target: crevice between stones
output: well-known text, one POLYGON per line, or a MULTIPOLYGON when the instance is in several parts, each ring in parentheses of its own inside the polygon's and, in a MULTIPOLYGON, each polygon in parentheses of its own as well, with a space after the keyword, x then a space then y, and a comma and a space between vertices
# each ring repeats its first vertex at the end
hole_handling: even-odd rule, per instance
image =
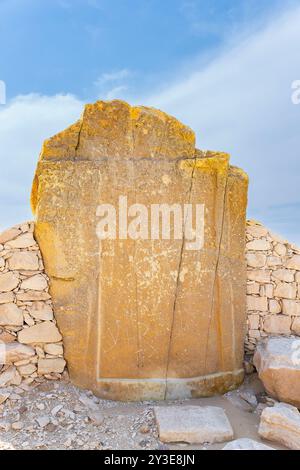
MULTIPOLYGON (((165 379, 165 385, 164 400, 168 399, 167 398, 168 388, 168 379, 169 367, 171 351, 172 342, 174 327, 177 302, 178 294, 180 279, 180 275, 183 258, 184 247, 185 241, 185 234, 186 218, 183 224, 183 232, 182 241, 178 266, 176 283, 174 299, 172 315, 172 319, 171 326, 169 341, 167 359, 165 379)), ((194 176, 196 165, 197 158, 196 155, 193 159, 194 161, 194 165, 192 170, 191 179, 189 190, 189 204, 191 201, 191 197, 193 186, 194 176)))
POLYGON ((225 218, 226 202, 228 183, 228 171, 227 174, 224 190, 223 202, 223 206, 221 226, 221 230, 218 249, 216 265, 215 266, 214 278, 212 287, 211 306, 209 317, 209 321, 207 335, 206 343, 205 354, 204 373, 206 374, 207 362, 209 342, 210 332, 212 323, 213 313, 215 303, 214 299, 215 295, 215 290, 220 259, 221 249, 223 239, 224 223, 225 218))

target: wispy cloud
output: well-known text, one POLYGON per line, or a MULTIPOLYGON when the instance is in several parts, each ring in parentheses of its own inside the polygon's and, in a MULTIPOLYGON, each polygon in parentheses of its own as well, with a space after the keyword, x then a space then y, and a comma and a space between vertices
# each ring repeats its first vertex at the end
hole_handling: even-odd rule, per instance
POLYGON ((94 85, 97 89, 97 93, 100 98, 104 98, 108 100, 118 98, 124 98, 124 92, 128 90, 129 87, 128 82, 132 77, 133 73, 128 69, 125 68, 120 70, 109 72, 103 73, 94 83, 94 85))
POLYGON ((246 169, 250 176, 249 216, 260 217, 278 231, 284 226, 285 233, 297 241, 300 240, 300 220, 290 225, 290 234, 286 221, 281 225, 283 210, 278 210, 276 219, 274 210, 270 214, 269 205, 293 204, 299 201, 300 143, 299 123, 300 115, 300 106, 292 105, 292 82, 299 78, 300 8, 295 8, 274 19, 262 30, 249 36, 237 46, 224 51, 204 66, 196 66, 188 75, 179 77, 172 83, 166 83, 161 91, 141 99, 150 105, 161 108, 176 116, 196 130, 198 138, 198 147, 225 150, 232 154, 232 162, 246 169))

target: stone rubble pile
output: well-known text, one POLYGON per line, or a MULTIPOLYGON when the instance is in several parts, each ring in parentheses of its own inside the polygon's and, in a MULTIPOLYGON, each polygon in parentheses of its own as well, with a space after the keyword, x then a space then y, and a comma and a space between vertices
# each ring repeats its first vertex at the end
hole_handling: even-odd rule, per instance
POLYGON ((275 335, 300 335, 300 249, 272 233, 265 227, 255 221, 248 221, 246 232, 247 288, 247 335, 245 345, 246 353, 253 354, 257 344, 262 338, 275 335))
POLYGON ((33 235, 34 222, 27 222, 16 226, 0 234, 0 388, 11 385, 30 384, 35 381, 40 381, 44 378, 51 379, 59 379, 65 368, 66 363, 63 356, 63 350, 62 337, 57 327, 53 312, 51 297, 49 293, 48 278, 45 273, 41 253, 33 235))

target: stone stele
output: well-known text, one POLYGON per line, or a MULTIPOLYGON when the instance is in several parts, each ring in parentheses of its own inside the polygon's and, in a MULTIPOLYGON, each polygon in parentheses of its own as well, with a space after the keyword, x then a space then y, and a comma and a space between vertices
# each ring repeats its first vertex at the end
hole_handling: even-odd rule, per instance
POLYGON ((207 396, 228 391, 239 385, 243 379, 243 345, 245 329, 246 274, 244 257, 245 241, 245 219, 248 179, 244 172, 229 165, 228 154, 196 150, 194 132, 174 118, 156 109, 131 106, 124 102, 117 100, 86 105, 80 120, 62 132, 44 142, 32 188, 32 207, 36 216, 35 235, 42 251, 46 271, 49 276, 56 318, 63 338, 70 377, 74 384, 91 390, 100 397, 119 400, 164 399, 207 396), (115 239, 100 240, 96 233, 98 221, 97 208, 100 204, 112 204, 117 210, 120 196, 127 197, 128 206, 142 204, 149 208, 153 204, 204 204, 204 247, 196 250, 187 249, 187 239, 150 239, 133 239, 123 234, 115 239))

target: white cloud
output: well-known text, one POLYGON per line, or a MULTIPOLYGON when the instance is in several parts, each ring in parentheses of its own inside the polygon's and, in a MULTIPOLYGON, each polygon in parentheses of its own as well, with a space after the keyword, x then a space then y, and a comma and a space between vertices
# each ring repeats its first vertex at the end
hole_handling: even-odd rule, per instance
MULTIPOLYGON (((197 131, 198 147, 229 151, 232 155, 232 162, 248 171, 251 179, 249 199, 249 215, 254 216, 267 223, 276 231, 300 244, 300 198, 299 194, 300 150, 300 135, 299 131, 300 107, 292 104, 292 83, 300 78, 299 56, 300 32, 300 9, 295 9, 273 21, 263 31, 251 35, 236 47, 221 53, 207 65, 195 65, 194 69, 171 83, 164 83, 163 90, 146 97, 139 97, 136 101, 163 109, 177 117, 197 131)), ((0 186, 0 226, 5 227, 30 217, 29 200, 31 182, 39 152, 44 139, 65 128, 79 117, 84 103, 72 95, 45 96, 30 95, 16 98, 5 106, 0 106, 0 159, 1 163, 0 186)), ((125 91, 124 80, 129 78, 130 72, 126 69, 101 75, 100 82, 108 87, 104 95, 113 97, 125 91)))
POLYGON ((104 73, 94 82, 95 86, 101 87, 106 84, 108 83, 121 81, 130 76, 131 76, 131 72, 127 69, 123 69, 121 70, 108 73, 104 73))
POLYGON ((300 197, 299 193, 300 151, 300 134, 299 130, 300 106, 291 104, 292 82, 300 78, 299 55, 300 33, 300 9, 296 8, 273 20, 264 30, 254 33, 236 47, 223 52, 207 65, 197 67, 186 76, 179 78, 174 83, 166 83, 163 90, 148 96, 143 102, 152 106, 158 107, 176 116, 197 131, 198 147, 229 151, 232 155, 232 162, 248 171, 251 179, 249 203, 249 214, 259 218, 268 223, 276 230, 283 233, 300 243, 300 197))
POLYGON ((84 104, 71 95, 59 95, 51 97, 31 94, 31 95, 17 97, 6 106, 0 106, 0 160, 1 164, 0 183, 0 229, 7 227, 28 218, 32 217, 29 204, 31 184, 42 143, 45 139, 63 129, 79 118, 84 104))

